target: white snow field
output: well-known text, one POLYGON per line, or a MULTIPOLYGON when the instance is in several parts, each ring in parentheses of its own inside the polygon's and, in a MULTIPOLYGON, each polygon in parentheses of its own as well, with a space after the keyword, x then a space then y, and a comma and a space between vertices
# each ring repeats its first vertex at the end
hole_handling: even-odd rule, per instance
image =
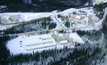
POLYGON ((30 54, 28 53, 32 54, 36 52, 40 52, 44 50, 59 49, 61 49, 65 47, 74 48, 75 44, 73 43, 75 42, 79 43, 84 44, 84 41, 79 37, 77 33, 62 34, 60 33, 61 34, 57 33, 59 34, 55 33, 54 34, 52 33, 48 34, 44 34, 38 35, 22 35, 11 40, 7 42, 7 45, 6 46, 8 50, 9 48, 11 55, 24 54, 30 54))
MULTIPOLYGON (((23 54, 32 54, 36 52, 40 52, 44 50, 55 49, 60 49, 64 47, 73 48, 74 48, 76 43, 80 43, 84 44, 84 42, 80 36, 75 32, 74 34, 74 32, 64 33, 58 33, 57 31, 55 32, 50 32, 52 33, 37 35, 38 34, 25 35, 27 34, 20 35, 17 37, 8 41, 6 46, 9 50, 12 55, 23 54)), ((47 17, 51 16, 52 17, 56 17, 56 18, 58 17, 55 15, 59 14, 63 16, 68 16, 68 14, 72 19, 73 14, 72 13, 75 12, 78 14, 79 14, 83 13, 81 12, 85 12, 85 15, 84 14, 84 13, 83 14, 83 18, 81 21, 80 18, 82 17, 78 15, 73 15, 77 17, 75 17, 75 19, 79 19, 81 22, 82 23, 76 23, 74 27, 77 28, 74 30, 86 31, 97 30, 101 29, 103 20, 104 19, 106 15, 106 12, 105 14, 103 18, 103 19, 99 20, 99 19, 95 14, 93 10, 93 8, 86 8, 78 9, 70 8, 72 9, 68 9, 62 12, 57 13, 59 12, 42 13, 37 13, 39 14, 35 13, 4 13, 0 14, 1 19, 3 15, 3 20, 6 18, 6 21, 4 21, 0 22, 3 24, 3 23, 5 24, 12 23, 13 20, 15 20, 19 22, 25 21, 28 22, 29 20, 36 19, 43 17, 47 17), (22 18, 18 17, 18 19, 14 19, 14 16, 12 15, 20 15, 21 17, 22 18), (10 22, 9 17, 12 16, 12 18, 10 22), (70 16, 69 14, 71 13, 71 14, 70 16), (5 22, 7 23, 4 23, 5 22), (84 17, 85 16, 85 18, 84 17)), ((63 25, 62 21, 63 22, 64 22, 62 19, 61 21, 59 17, 57 20, 59 21, 57 22, 57 21, 53 19, 55 18, 52 19, 59 24, 56 25, 63 25)), ((6 28, 4 29, 9 28, 4 26, 6 28)), ((56 28, 60 28, 60 26, 58 27, 56 28)), ((72 22, 72 21, 73 20, 69 21, 72 22)), ((13 25, 18 25, 16 24, 15 24, 13 25)), ((73 21, 75 21, 74 19, 73 21)), ((63 27, 61 26, 62 27, 63 30, 63 27)), ((72 31, 71 29, 70 31, 72 31)))

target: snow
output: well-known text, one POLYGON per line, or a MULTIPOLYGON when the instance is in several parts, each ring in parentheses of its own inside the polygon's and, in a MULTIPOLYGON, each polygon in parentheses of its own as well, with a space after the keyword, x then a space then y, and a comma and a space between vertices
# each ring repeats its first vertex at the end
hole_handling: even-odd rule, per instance
MULTIPOLYGON (((41 18, 47 17, 51 17, 54 21, 55 22, 58 24, 56 28, 57 29, 61 27, 62 25, 63 27, 65 26, 61 24, 65 23, 61 21, 63 20, 58 19, 58 16, 56 21, 54 17, 56 17, 56 15, 61 14, 59 15, 65 16, 69 16, 71 14, 72 17, 72 13, 77 12, 75 13, 81 14, 81 12, 85 17, 86 18, 82 21, 86 20, 85 21, 87 20, 88 22, 89 18, 88 18, 91 14, 92 18, 91 16, 92 20, 96 21, 94 22, 99 21, 99 19, 94 12, 93 7, 88 7, 90 8, 83 8, 77 9, 73 8, 67 9, 61 12, 54 11, 50 12, 45 12, 35 13, 31 12, 33 13, 26 13, 28 12, 22 13, 24 12, 20 12, 14 13, 16 12, 10 13, 1 13, 0 15, 1 23, 5 24, 14 23, 26 22, 30 22, 31 20, 35 20, 41 18), (61 22, 56 22, 57 20, 61 22), (82 13, 83 11, 85 13, 82 13)), ((0 24, 0 28, 1 26, 0 30, 4 30, 10 28, 17 25, 12 24, 10 25, 4 25, 0 24)), ((93 27, 88 27, 85 29, 85 26, 84 28, 80 27, 83 31, 84 30, 88 31, 86 30, 93 30, 97 27, 93 28, 95 27, 91 28, 93 27)), ((83 23, 82 25, 84 25, 83 23)), ((78 28, 77 30, 79 30, 78 28)))
MULTIPOLYGON (((68 38, 73 41, 77 43, 81 43, 84 44, 84 42, 78 34, 76 33, 71 32, 71 33, 67 35, 67 33, 64 37, 64 35, 59 35, 59 32, 58 35, 62 37, 59 37, 61 39, 63 36, 64 38, 64 40, 61 40, 59 43, 61 44, 57 44, 58 42, 51 36, 52 34, 35 35, 21 35, 13 39, 8 41, 6 46, 9 50, 12 55, 23 54, 31 54, 35 52, 40 52, 44 50, 55 49, 55 48, 60 49, 64 47, 63 43, 66 44, 64 43, 68 43, 68 39, 67 41, 68 38)), ((4 17, 5 21, 4 19, 4 22, 2 21, 1 23, 5 23, 5 22, 10 23, 12 23, 12 21, 10 21, 8 17, 12 16, 14 20, 14 16, 12 15, 17 15, 15 16, 19 15, 19 20, 20 18, 19 22, 24 22, 22 21, 28 22, 35 19, 40 19, 38 18, 53 16, 59 14, 63 16, 68 16, 69 14, 78 11, 76 12, 81 13, 81 11, 83 11, 87 14, 85 16, 87 17, 83 20, 85 20, 89 21, 89 18, 88 18, 91 14, 93 17, 92 21, 93 19, 95 23, 96 21, 95 26, 87 26, 88 24, 83 26, 81 25, 77 25, 76 28, 77 26, 76 30, 86 31, 95 30, 99 30, 101 28, 102 24, 102 22, 103 20, 99 21, 101 22, 98 22, 99 20, 94 13, 93 8, 85 8, 77 9, 71 8, 66 10, 65 10, 61 12, 55 12, 57 11, 52 12, 36 13, 20 13, 22 12, 16 13, 4 13, 0 14, 0 17, 4 17)), ((2 30, 13 26, 7 26, 9 27, 4 26, 4 25, 0 25, 1 29, 2 30), (3 29, 3 26, 5 27, 3 29)), ((62 25, 61 20, 59 20, 58 24, 61 25, 62 25)), ((71 45, 71 49, 72 48, 75 46, 71 45)), ((56 27, 59 29, 60 27, 61 26, 56 27)), ((57 39, 58 37, 58 36, 56 37, 57 39)), ((17 18, 16 19, 17 21, 17 18)), ((69 47, 69 44, 68 45, 69 47)))
POLYGON ((78 9, 74 8, 67 9, 61 12, 58 13, 64 16, 67 16, 72 13, 77 12, 75 13, 80 13, 81 14, 80 10, 81 11, 87 12, 86 13, 87 15, 91 13, 94 15, 94 12, 93 7, 88 7, 90 8, 82 8, 78 9))
MULTIPOLYGON (((39 18, 48 17, 52 15, 52 13, 45 12, 43 13, 31 13, 25 12, 27 13, 18 12, 20 13, 16 12, 18 13, 14 12, 16 13, 13 12, 11 13, 1 13, 0 16, 0 21, 1 19, 0 24, 1 22, 0 26, 0 30, 5 30, 14 26, 16 26, 16 24, 12 24, 10 23, 15 23, 28 22, 32 20, 39 19, 39 18)), ((18 25, 18 24, 17 23, 17 25, 18 25)))
POLYGON ((11 18, 15 19, 15 18, 19 20, 17 21, 16 22, 24 22, 22 21, 26 22, 37 19, 45 17, 49 17, 49 16, 57 14, 55 15, 59 14, 64 15, 70 15, 68 14, 78 11, 76 12, 83 10, 81 11, 85 11, 87 14, 92 13, 93 13, 93 9, 91 8, 83 8, 79 9, 71 8, 69 9, 67 9, 61 12, 54 11, 50 12, 46 12, 32 13, 34 12, 30 13, 26 12, 25 13, 21 12, 17 12, 16 14, 16 12, 8 13, 1 13, 0 15, 1 23, 8 24, 6 23, 15 23, 15 21, 13 22, 9 19, 13 19, 11 18))
MULTIPOLYGON (((64 40, 64 39, 59 42, 56 41, 55 38, 52 37, 52 33, 47 34, 35 35, 21 35, 13 39, 8 41, 6 45, 6 48, 10 51, 11 55, 26 54, 31 54, 35 52, 40 52, 44 50, 56 49, 54 48, 58 49, 61 49, 67 45, 71 47, 69 48, 74 48, 74 46, 73 46, 71 41, 70 44, 67 40, 67 38, 64 40)), ((84 42, 79 36, 77 33, 71 33, 67 36, 64 36, 69 38, 71 39, 69 40, 73 40, 75 42, 79 43, 84 44, 84 42)), ((64 37, 62 34, 58 34, 58 36, 63 36, 64 37)))
POLYGON ((26 22, 37 19, 45 17, 48 17, 52 14, 47 12, 39 13, 29 13, 27 12, 23 13, 21 12, 17 13, 19 12, 15 13, 17 12, 13 12, 11 13, 1 13, 0 16, 2 20, 5 19, 7 21, 9 21, 7 22, 2 21, 4 22, 2 23, 6 23, 11 22, 9 23, 13 23, 8 19, 14 17, 15 17, 19 19, 19 22, 24 22, 22 21, 26 22))
POLYGON ((69 35, 71 39, 74 39, 72 40, 78 43, 84 44, 85 43, 80 37, 77 33, 72 33, 69 35))
MULTIPOLYGON (((13 55, 22 54, 29 54, 30 52, 30 54, 34 52, 35 50, 35 53, 38 49, 34 50, 34 48, 36 48, 45 47, 43 46, 47 44, 43 44, 49 42, 47 45, 51 45, 49 44, 54 45, 56 44, 54 40, 50 35, 51 34, 45 34, 43 35, 29 35, 31 36, 27 35, 24 35, 17 37, 16 38, 11 40, 7 42, 7 46, 6 44, 7 49, 9 49, 11 54, 13 55), (30 51, 28 51, 29 49, 30 51), (31 46, 30 47, 30 45, 31 45, 31 46), (30 49, 31 49, 32 50, 30 50, 30 49)), ((37 52, 40 52, 40 50, 44 50, 43 49, 39 49, 39 51, 37 52)), ((51 48, 52 48, 52 47, 51 46, 51 48)), ((49 49, 49 48, 48 47, 48 49, 49 49)))
POLYGON ((97 5, 100 4, 107 3, 107 0, 92 0, 94 1, 94 5, 97 4, 97 5))

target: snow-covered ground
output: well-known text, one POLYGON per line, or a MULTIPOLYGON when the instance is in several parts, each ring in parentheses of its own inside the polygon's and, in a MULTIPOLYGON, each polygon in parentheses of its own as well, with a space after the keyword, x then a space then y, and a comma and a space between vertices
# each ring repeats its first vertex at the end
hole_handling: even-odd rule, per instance
MULTIPOLYGON (((81 21, 85 21, 86 24, 82 24, 83 26, 87 24, 88 21, 93 23, 94 22, 98 22, 99 20, 99 19, 94 12, 93 8, 89 7, 90 8, 86 7, 88 8, 83 8, 77 9, 73 8, 67 9, 61 12, 54 11, 52 12, 45 12, 41 13, 43 12, 39 13, 26 13, 28 12, 24 13, 21 12, 17 13, 2 13, 0 14, 0 18, 1 22, 0 23, 0 28, 1 26, 0 30, 4 30, 10 28, 14 26, 16 26, 16 23, 18 26, 18 23, 27 22, 31 22, 29 21, 39 19, 42 18, 49 17, 56 18, 54 19, 55 23, 56 21, 57 25, 59 25, 61 24, 61 22, 58 23, 57 23, 58 21, 57 21, 58 19, 58 16, 56 15, 66 16, 64 17, 68 16, 72 16, 70 17, 75 16, 75 15, 78 17, 81 17, 83 14, 84 18, 84 19, 79 20, 81 21), (81 15, 77 15, 76 15, 77 14, 79 14, 81 15), (72 13, 77 13, 75 14, 74 14, 72 13), (56 19, 57 18, 57 20, 55 20, 56 19)), ((80 28, 82 29, 80 30, 87 30, 85 31, 90 30, 94 30, 96 29, 92 26, 87 27, 87 26, 83 27, 79 27, 82 25, 75 25, 75 27, 80 28), (86 27, 87 29, 84 28, 86 27)), ((60 20, 59 21, 62 21, 62 23, 64 23, 63 20, 60 20)), ((99 30, 101 27, 100 25, 99 30)), ((57 27, 60 28, 59 26, 57 27)), ((78 28, 77 30, 79 30, 78 28)))
POLYGON ((54 33, 55 34, 51 33, 49 34, 45 34, 39 35, 33 34, 35 35, 22 35, 17 37, 13 39, 8 41, 6 46, 9 51, 10 51, 11 55, 26 54, 32 54, 36 52, 40 52, 44 50, 59 49, 66 47, 72 48, 76 45, 73 43, 77 42, 83 44, 84 44, 84 41, 79 37, 77 33, 62 34, 56 33, 58 34, 54 33))
POLYGON ((28 53, 31 53, 32 54, 33 52, 36 52, 37 50, 39 53, 41 50, 43 50, 43 49, 46 50, 46 49, 50 49, 56 46, 55 45, 56 45, 55 40, 48 34, 47 35, 30 35, 30 36, 25 36, 25 35, 23 35, 16 38, 7 42, 7 47, 10 50, 10 52, 12 55, 17 55, 17 54, 26 54, 27 53, 28 54, 28 53), (46 45, 49 46, 49 45, 53 45, 53 47, 45 48, 42 49, 41 47, 43 47, 44 46, 45 47, 46 45), (40 47, 41 49, 39 49, 40 47), (38 49, 40 50, 38 51, 38 49), (46 44, 46 43, 48 43, 46 44), (45 39, 46 39, 46 40, 45 39), (44 45, 45 45, 45 46, 44 45), (39 47, 38 46, 39 46, 39 47), (36 49, 36 50, 35 50, 36 49))
POLYGON ((46 17, 48 17, 52 14, 48 12, 38 13, 32 13, 24 12, 26 13, 20 12, 13 12, 11 13, 2 13, 0 14, 1 22, 1 23, 5 24, 14 23, 20 22, 24 22, 27 21, 25 22, 29 21, 41 18, 46 17))
POLYGON ((5 30, 12 27, 18 25, 14 23, 28 22, 32 20, 33 20, 45 17, 48 17, 52 14, 47 12, 41 13, 26 13, 28 12, 24 13, 20 12, 21 13, 16 12, 18 13, 1 13, 0 16, 0 24, 1 22, 0 26, 0 30, 5 30))
POLYGON ((97 4, 107 3, 107 0, 93 0, 93 3, 99 5, 97 4))
MULTIPOLYGON (((61 35, 58 32, 58 35, 55 33, 55 35, 50 34, 36 35, 37 34, 29 35, 25 35, 27 34, 20 35, 17 37, 13 39, 8 41, 7 43, 7 47, 10 51, 12 55, 23 54, 30 53, 30 54, 35 52, 52 49, 58 48, 58 49, 62 48, 67 45, 68 46, 72 45, 71 46, 72 49, 75 45, 75 42, 80 43, 84 43, 84 42, 81 38, 77 33, 71 33, 73 32, 69 33, 70 34, 66 36, 65 34, 65 36, 61 35), (46 47, 46 48, 43 47, 47 46, 46 47), (60 43, 59 41, 60 39, 60 43), (70 45, 69 43, 70 41, 70 45), (58 36, 59 35, 59 38, 58 36)), ((94 24, 95 22, 94 26, 90 25, 82 24, 79 25, 78 23, 78 25, 76 24, 77 29, 81 31, 86 30, 86 31, 89 30, 89 31, 92 30, 98 30, 102 28, 99 26, 102 26, 103 19, 101 20, 99 20, 97 16, 95 14, 92 8, 86 8, 78 9, 70 8, 72 9, 68 9, 62 12, 59 12, 59 13, 55 11, 54 12, 46 13, 6 13, 0 14, 2 16, 3 14, 4 19, 7 18, 7 22, 6 20, 7 23, 12 23, 13 20, 16 20, 18 19, 14 19, 14 16, 12 15, 18 15, 19 22, 27 21, 28 23, 31 20, 37 19, 43 17, 47 17, 51 16, 52 17, 56 17, 57 19, 56 15, 67 16, 70 14, 73 14, 75 11, 78 15, 79 14, 83 13, 83 16, 85 13, 86 19, 85 17, 85 22, 89 22, 91 19, 91 23, 93 21, 94 24), (9 18, 11 20, 12 21, 8 22, 9 18), (12 17, 10 18, 8 17, 12 17), (20 17, 21 15, 21 18, 20 17), (93 18, 90 18, 91 17, 93 18)), ((62 21, 60 20, 59 20, 59 24, 61 24, 63 23, 60 23, 62 21)), ((4 23, 6 21, 2 22, 0 23, 4 23)), ((105 16, 107 14, 103 15, 105 16)), ((82 22, 84 20, 83 18, 82 22)), ((15 17, 16 18, 17 18, 17 16, 15 17)), ((81 17, 76 17, 79 18, 81 17)), ((102 17, 104 18, 106 17, 102 17)), ((56 21, 55 19, 54 21, 56 21)))

